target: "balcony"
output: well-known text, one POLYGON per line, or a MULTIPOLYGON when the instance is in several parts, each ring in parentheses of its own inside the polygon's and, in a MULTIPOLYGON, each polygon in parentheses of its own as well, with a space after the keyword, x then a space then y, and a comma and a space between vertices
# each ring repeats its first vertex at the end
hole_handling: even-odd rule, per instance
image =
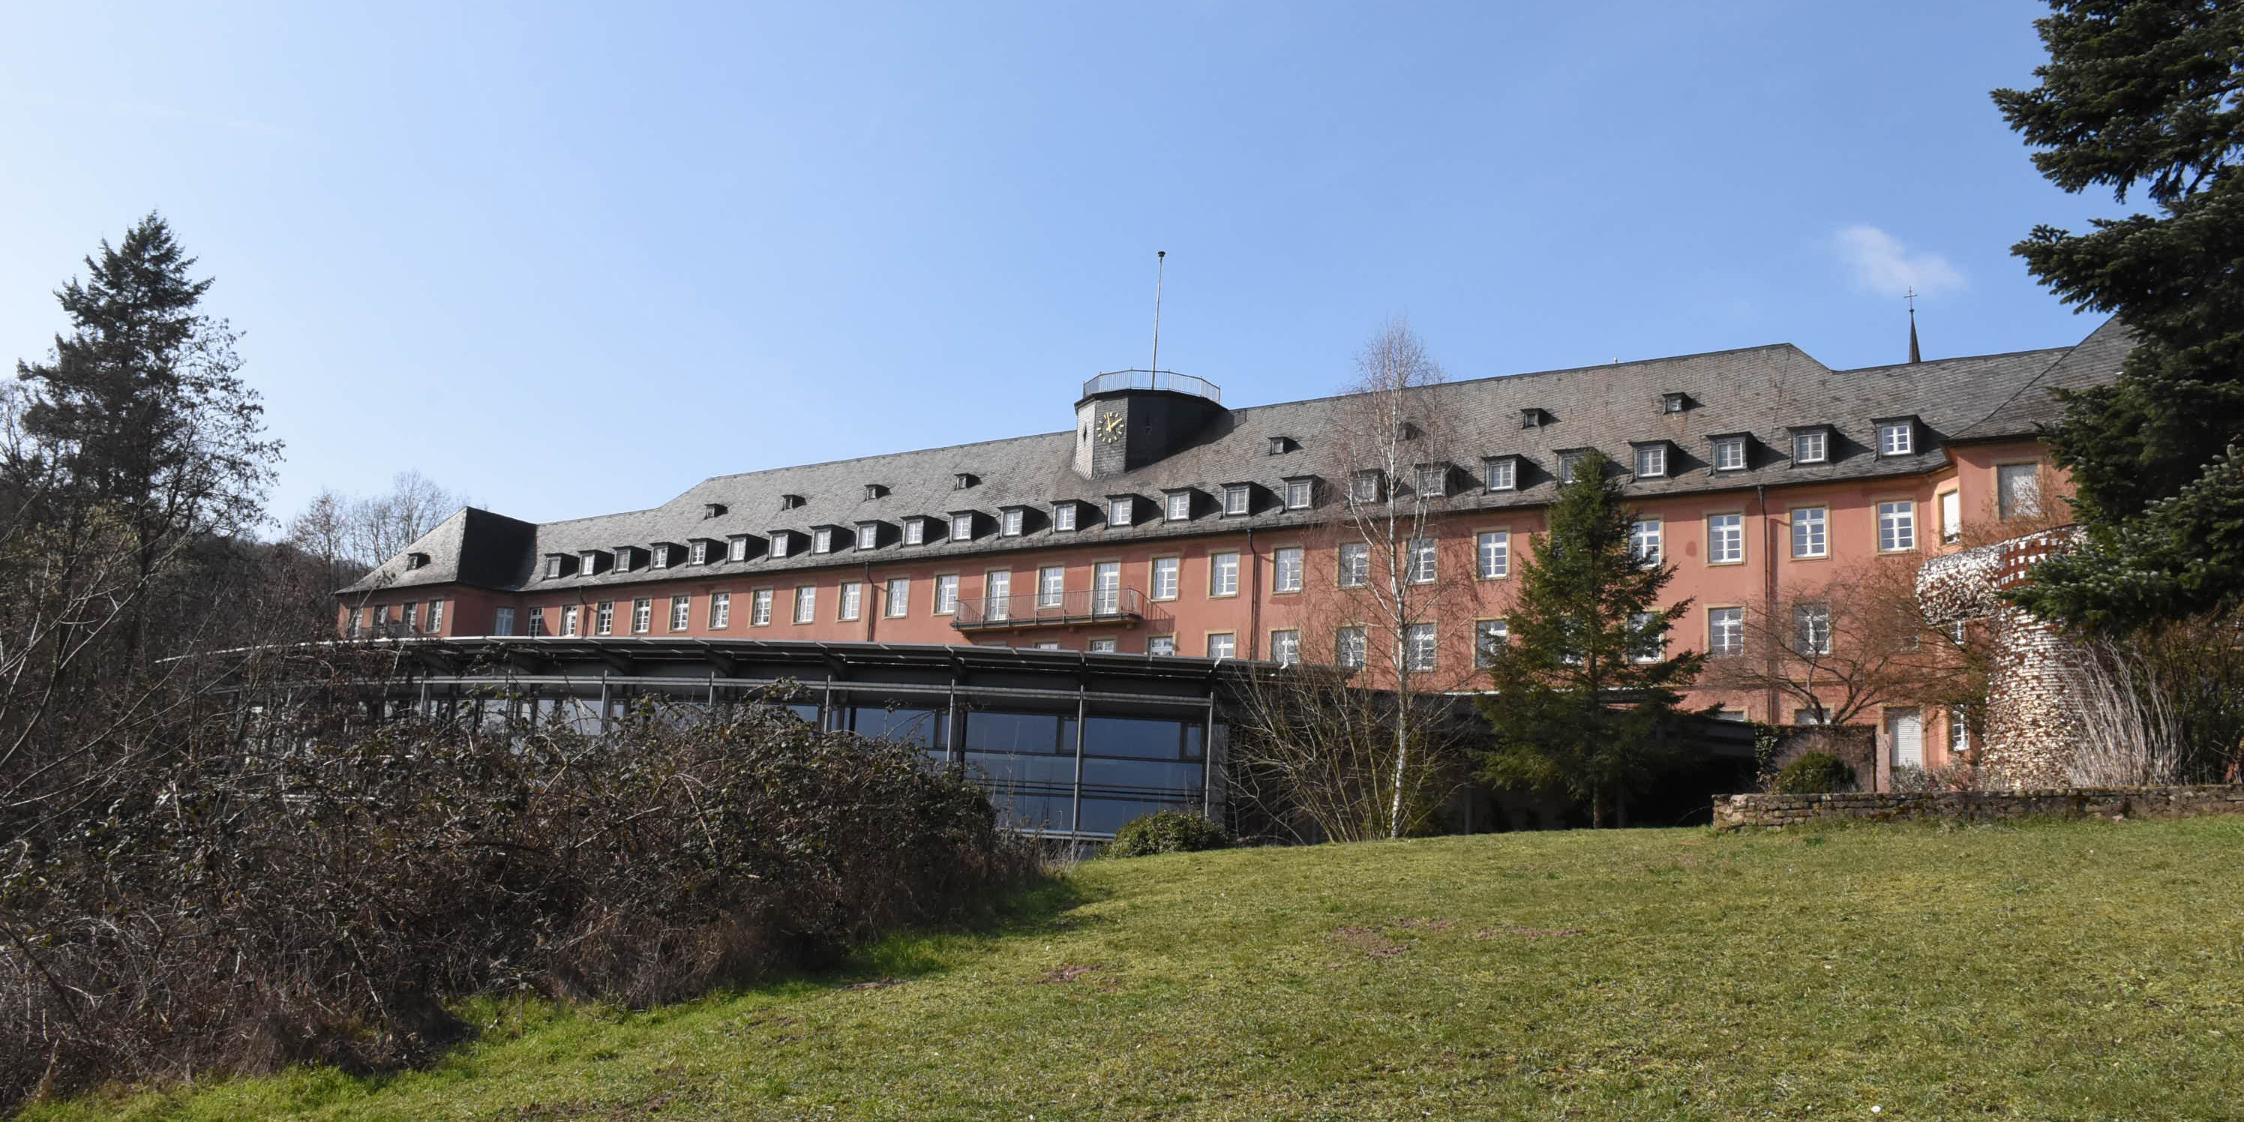
POLYGON ((1216 403, 1221 402, 1220 389, 1215 383, 1199 377, 1163 370, 1132 369, 1098 374, 1083 384, 1082 398, 1124 390, 1145 390, 1174 392, 1200 397, 1216 403))
POLYGON ((1034 592, 1000 597, 961 598, 951 619, 954 629, 965 632, 1080 626, 1135 627, 1168 618, 1160 609, 1148 603, 1140 591, 1131 587, 1114 589, 1069 591, 1053 596, 1034 592))

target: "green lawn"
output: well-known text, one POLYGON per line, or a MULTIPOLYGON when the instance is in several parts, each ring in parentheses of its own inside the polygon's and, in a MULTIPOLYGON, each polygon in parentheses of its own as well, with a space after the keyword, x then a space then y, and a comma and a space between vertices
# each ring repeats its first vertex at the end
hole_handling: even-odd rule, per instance
POLYGON ((1027 902, 1005 931, 891 940, 847 977, 792 983, 641 1014, 515 1006, 484 1011, 485 1037, 433 1070, 368 1081, 320 1071, 34 1110, 32 1119, 664 1119, 1873 1118, 2236 1118, 2244 1108, 2244 819, 1969 828, 1888 827, 1725 837, 1692 830, 1523 834, 1091 862, 1027 902))

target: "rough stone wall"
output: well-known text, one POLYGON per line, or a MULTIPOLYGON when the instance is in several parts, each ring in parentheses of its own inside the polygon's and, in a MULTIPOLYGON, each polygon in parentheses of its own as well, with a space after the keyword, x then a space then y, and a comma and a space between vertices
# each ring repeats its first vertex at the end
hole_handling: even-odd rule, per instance
POLYGON ((2105 788, 2027 788, 1999 791, 1920 793, 1848 793, 1815 795, 1742 794, 1717 797, 1712 811, 1716 830, 1769 829, 1815 822, 1922 820, 1979 822, 2038 817, 2083 818, 2173 818, 2220 814, 2244 814, 2244 785, 2221 785, 2105 788))
POLYGON ((2067 672, 2079 655, 2076 647, 2049 625, 2002 600, 2000 593, 2025 581, 2032 566, 2049 555, 2070 548, 2078 539, 2078 531, 2065 527, 1933 559, 1922 570, 1916 587, 1921 604, 1932 622, 1984 621, 1991 630, 1992 643, 1987 717, 1979 744, 1978 763, 1984 782, 2015 788, 2049 788, 2068 782, 2073 745, 2079 741, 2079 705, 2071 695, 2067 672))

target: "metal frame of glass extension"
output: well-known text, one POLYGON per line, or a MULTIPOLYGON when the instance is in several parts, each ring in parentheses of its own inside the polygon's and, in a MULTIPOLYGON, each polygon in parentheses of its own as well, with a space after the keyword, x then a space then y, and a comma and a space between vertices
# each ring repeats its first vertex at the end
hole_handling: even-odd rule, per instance
POLYGON ((1061 838, 1106 839, 1125 821, 1159 809, 1191 809, 1222 819, 1222 762, 1228 734, 1222 711, 1223 684, 1253 668, 1221 660, 980 647, 629 637, 376 640, 359 646, 396 653, 399 672, 388 703, 393 714, 415 708, 426 714, 574 715, 585 729, 597 729, 643 698, 698 705, 769 695, 817 725, 915 745, 937 764, 959 768, 987 790, 1007 827, 1061 838))

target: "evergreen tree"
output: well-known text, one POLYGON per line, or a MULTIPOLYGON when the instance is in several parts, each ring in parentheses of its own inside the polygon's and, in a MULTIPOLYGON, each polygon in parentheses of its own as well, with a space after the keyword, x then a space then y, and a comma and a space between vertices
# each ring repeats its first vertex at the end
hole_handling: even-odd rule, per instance
POLYGON ((2244 181, 2237 173, 2244 148, 2244 7, 2236 0, 2051 0, 2052 14, 2036 22, 2050 58, 2033 90, 1998 90, 1992 95, 2008 122, 2035 148, 2034 163, 2049 180, 2070 192, 2109 186, 2120 201, 2139 188, 2156 212, 2097 222, 2087 235, 2041 225, 2014 248, 2034 274, 2072 305, 2118 316, 2137 342, 2115 383, 2061 394, 2065 413, 2048 435, 2057 461, 2070 471, 2079 491, 2074 510, 2090 537, 2084 549, 2043 565, 2019 598, 2040 613, 2092 626, 2120 629, 2244 603, 2244 475, 2235 464, 2244 435, 2244 181))
POLYGON ((1659 608, 1660 594, 1674 574, 1671 566, 1643 561, 1631 552, 1631 515, 1604 458, 1592 453, 1560 492, 1551 510, 1548 533, 1518 565, 1519 596, 1508 620, 1510 640, 1486 652, 1494 695, 1479 702, 1493 737, 1482 757, 1482 778, 1498 787, 1566 794, 1589 804, 1594 825, 1603 825, 1605 808, 1657 776, 1671 756, 1664 730, 1704 660, 1700 652, 1666 653, 1666 635, 1690 602, 1659 608))

